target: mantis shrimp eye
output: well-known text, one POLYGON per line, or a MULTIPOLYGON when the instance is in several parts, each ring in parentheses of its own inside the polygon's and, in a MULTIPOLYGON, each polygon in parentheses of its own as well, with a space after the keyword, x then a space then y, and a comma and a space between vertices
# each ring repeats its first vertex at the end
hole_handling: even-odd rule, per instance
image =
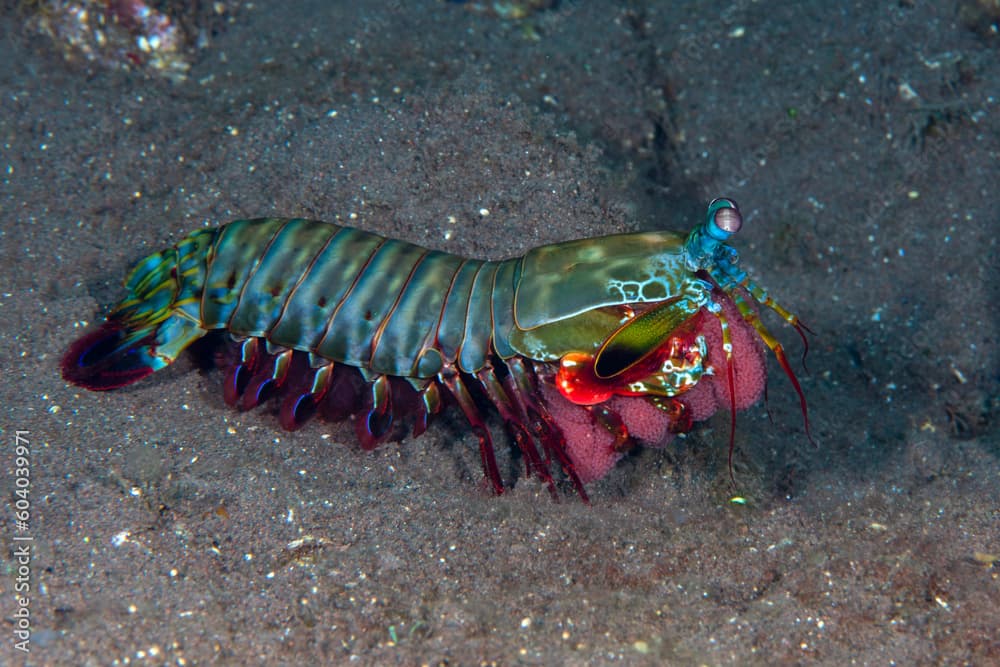
POLYGON ((743 221, 741 214, 733 201, 729 200, 717 200, 721 207, 715 211, 713 221, 718 228, 730 234, 734 234, 741 229, 743 221))

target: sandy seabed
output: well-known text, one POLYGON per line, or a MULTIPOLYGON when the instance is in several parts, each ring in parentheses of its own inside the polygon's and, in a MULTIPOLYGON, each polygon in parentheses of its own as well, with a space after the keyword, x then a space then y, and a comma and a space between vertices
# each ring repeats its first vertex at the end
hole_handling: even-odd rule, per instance
MULTIPOLYGON (((562 3, 517 22, 443 2, 381 3, 357 8, 320 2, 234 4, 203 33, 184 81, 169 82, 149 67, 123 69, 85 60, 66 42, 40 34, 21 3, 0 16, 2 276, 0 340, 4 499, 1 663, 26 665, 373 664, 983 665, 1000 663, 1000 495, 997 205, 1000 140, 998 39, 985 3, 562 3), (496 499, 483 488, 475 439, 458 416, 437 421, 423 437, 364 454, 347 426, 313 423, 295 434, 280 431, 270 409, 237 414, 222 403, 220 373, 201 369, 189 358, 126 391, 95 395, 66 385, 57 369, 61 352, 120 295, 119 282, 131 263, 205 224, 266 215, 305 216, 343 222, 450 252, 497 259, 543 243, 637 229, 688 229, 720 194, 738 200, 748 224, 733 242, 753 276, 815 331, 804 384, 817 448, 806 440, 795 393, 772 362, 768 405, 738 415, 735 493, 725 468, 729 418, 723 413, 663 450, 640 450, 590 487, 590 507, 568 494, 557 504, 507 456, 502 466, 514 490, 496 499), (14 523, 24 497, 31 503, 28 525, 14 523), (21 469, 29 470, 30 494, 18 494, 21 469)), ((778 319, 767 320, 796 360, 800 343, 778 319)))

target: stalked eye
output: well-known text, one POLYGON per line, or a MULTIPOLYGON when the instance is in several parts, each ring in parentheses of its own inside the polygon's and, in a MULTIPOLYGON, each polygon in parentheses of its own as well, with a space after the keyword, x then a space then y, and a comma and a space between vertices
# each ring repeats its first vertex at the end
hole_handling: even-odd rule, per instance
POLYGON ((711 202, 708 209, 706 231, 713 238, 719 241, 725 241, 730 236, 741 229, 743 222, 742 216, 735 201, 728 198, 717 198, 711 202))
POLYGON ((726 207, 718 209, 714 215, 714 221, 717 226, 724 231, 730 234, 734 234, 741 229, 743 222, 742 215, 731 200, 725 200, 732 204, 732 207, 726 207))

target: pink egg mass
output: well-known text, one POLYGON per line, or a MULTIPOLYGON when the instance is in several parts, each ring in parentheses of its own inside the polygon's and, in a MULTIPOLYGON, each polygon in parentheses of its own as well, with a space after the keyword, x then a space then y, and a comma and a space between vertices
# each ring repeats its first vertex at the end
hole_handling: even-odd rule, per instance
MULTIPOLYGON (((721 298, 722 314, 729 324, 734 375, 735 401, 731 401, 726 354, 723 348, 722 331, 719 318, 703 309, 697 316, 695 331, 704 337, 707 347, 706 372, 693 387, 675 398, 683 409, 664 410, 643 397, 615 396, 604 406, 604 414, 610 414, 627 428, 629 439, 652 447, 662 447, 669 443, 675 434, 689 430, 693 422, 704 421, 720 410, 745 409, 756 403, 762 396, 766 382, 766 364, 763 346, 754 328, 742 318, 730 298, 721 298)), ((577 405, 564 398, 554 386, 543 383, 543 394, 550 412, 566 438, 568 454, 581 481, 587 483, 604 477, 629 448, 601 418, 595 418, 590 407, 577 405)))

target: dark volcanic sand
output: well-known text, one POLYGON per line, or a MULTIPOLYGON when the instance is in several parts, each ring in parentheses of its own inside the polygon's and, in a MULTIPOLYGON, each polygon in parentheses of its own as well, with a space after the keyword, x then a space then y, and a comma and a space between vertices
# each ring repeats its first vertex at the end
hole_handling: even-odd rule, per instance
MULTIPOLYGON (((969 11, 977 2, 775 3, 731 2, 624 3, 568 2, 519 24, 476 13, 454 2, 408 2, 350 11, 338 3, 258 2, 212 33, 182 84, 62 59, 63 46, 32 32, 12 5, 0 20, 2 275, 4 553, 2 663, 43 665, 342 664, 1000 664, 1000 513, 997 200, 1000 142, 1000 38, 969 11), (639 228, 689 228, 719 194, 739 201, 749 224, 734 241, 755 277, 815 330, 805 387, 817 449, 807 443, 793 389, 773 362, 769 421, 763 405, 739 416, 736 476, 747 505, 733 505, 726 467, 727 415, 719 415, 667 449, 641 451, 590 488, 592 507, 569 495, 556 504, 534 479, 498 499, 484 492, 474 438, 456 415, 438 422, 420 439, 360 453, 348 425, 311 424, 297 433, 280 432, 270 407, 241 415, 223 405, 220 373, 199 371, 190 357, 128 390, 98 396, 66 385, 57 371, 61 351, 120 294, 118 284, 131 263, 203 224, 274 213, 334 219, 453 252, 500 258, 541 243, 639 228), (15 651, 15 431, 30 432, 30 655, 15 651)), ((799 344, 789 327, 769 319, 797 364, 799 344)))

